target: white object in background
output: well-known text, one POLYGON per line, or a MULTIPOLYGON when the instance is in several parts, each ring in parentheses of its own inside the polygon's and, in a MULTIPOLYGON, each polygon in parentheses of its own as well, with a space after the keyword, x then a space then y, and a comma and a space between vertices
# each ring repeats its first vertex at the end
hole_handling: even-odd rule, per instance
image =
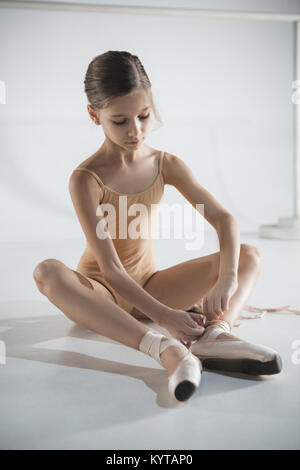
POLYGON ((2 80, 0 80, 0 104, 6 104, 6 86, 4 81, 2 80))

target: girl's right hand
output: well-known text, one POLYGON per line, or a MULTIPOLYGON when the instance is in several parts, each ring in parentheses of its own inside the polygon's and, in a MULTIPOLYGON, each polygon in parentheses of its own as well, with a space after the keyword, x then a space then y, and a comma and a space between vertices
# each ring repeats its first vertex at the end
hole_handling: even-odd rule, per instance
POLYGON ((206 329, 201 325, 203 324, 201 315, 196 313, 187 312, 183 310, 169 309, 166 313, 162 318, 160 324, 163 328, 167 329, 174 338, 178 340, 188 348, 188 350, 192 342, 200 338, 206 329))

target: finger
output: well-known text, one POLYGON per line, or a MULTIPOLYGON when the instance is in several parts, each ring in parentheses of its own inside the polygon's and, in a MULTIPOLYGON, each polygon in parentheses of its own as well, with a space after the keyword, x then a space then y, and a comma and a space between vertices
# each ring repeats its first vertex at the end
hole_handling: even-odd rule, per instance
POLYGON ((195 336, 192 338, 190 339, 193 341, 197 341, 202 335, 203 337, 204 331, 205 333, 205 328, 204 328, 201 336, 195 336))
POLYGON ((202 313, 202 309, 199 304, 195 303, 197 304, 194 304, 193 309, 196 309, 194 310, 198 313, 202 313))
POLYGON ((199 330, 199 326, 197 329, 191 328, 189 328, 186 324, 183 331, 182 329, 179 333, 180 337, 180 339, 185 343, 189 341, 192 341, 195 336, 196 334, 198 339, 198 335, 197 334, 199 330), (192 335, 188 330, 190 329, 192 331, 192 335))
POLYGON ((214 305, 213 301, 214 303, 213 299, 210 299, 208 303, 208 313, 214 313, 214 305))
POLYGON ((224 314, 226 310, 225 310, 224 306, 223 297, 221 297, 221 311, 220 316, 221 318, 224 314))
POLYGON ((199 340, 203 335, 205 331, 205 327, 198 336, 192 335, 194 336, 189 336, 188 339, 189 337, 189 341, 194 341, 192 342, 199 340))
POLYGON ((197 326, 196 328, 192 328, 187 325, 184 332, 186 335, 193 336, 200 336, 202 335, 205 328, 201 326, 197 326))
POLYGON ((207 298, 204 298, 203 301, 203 313, 206 314, 208 313, 207 298))
POLYGON ((185 322, 185 326, 186 326, 193 329, 197 329, 201 326, 195 321, 192 320, 194 319, 190 319, 190 321, 185 322))
POLYGON ((222 313, 221 303, 221 299, 223 298, 218 297, 215 301, 215 314, 216 312, 219 317, 223 312, 222 313))
POLYGON ((192 320, 194 320, 196 323, 199 318, 199 315, 201 315, 197 313, 193 313, 189 312, 189 314, 192 320))
POLYGON ((206 317, 208 321, 214 320, 219 318, 218 317, 215 313, 208 313, 206 317))
POLYGON ((211 320, 217 318, 217 316, 214 310, 213 305, 208 308, 207 316, 209 320, 211 320))
POLYGON ((200 318, 197 318, 193 317, 195 318, 190 318, 190 320, 185 322, 185 325, 189 327, 190 328, 195 328, 197 329, 203 326, 200 318))
POLYGON ((226 296, 222 296, 221 302, 222 304, 222 308, 223 312, 228 310, 229 306, 229 304, 228 297, 226 296))
POLYGON ((204 322, 203 319, 205 318, 203 314, 197 313, 189 313, 189 317, 188 318, 185 322, 185 324, 192 328, 199 328, 201 325, 202 327, 204 322))
POLYGON ((198 324, 198 325, 203 326, 203 316, 200 312, 197 316, 196 314, 194 318, 195 320, 198 324))
POLYGON ((204 322, 204 316, 201 314, 191 314, 192 318, 196 321, 198 325, 203 326, 204 322))

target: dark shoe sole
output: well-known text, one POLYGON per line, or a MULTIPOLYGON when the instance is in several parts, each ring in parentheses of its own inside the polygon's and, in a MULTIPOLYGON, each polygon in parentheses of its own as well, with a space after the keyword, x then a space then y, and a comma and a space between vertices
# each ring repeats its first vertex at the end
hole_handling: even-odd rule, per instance
POLYGON ((194 392, 196 388, 194 384, 192 382, 185 380, 187 381, 182 381, 176 388, 174 394, 175 392, 175 396, 178 401, 185 401, 191 397, 194 392))
POLYGON ((280 355, 276 355, 272 361, 262 362, 257 360, 249 359, 230 359, 215 358, 201 359, 202 364, 205 369, 209 369, 216 370, 232 372, 239 372, 251 375, 271 375, 280 373, 282 369, 282 360, 280 355))

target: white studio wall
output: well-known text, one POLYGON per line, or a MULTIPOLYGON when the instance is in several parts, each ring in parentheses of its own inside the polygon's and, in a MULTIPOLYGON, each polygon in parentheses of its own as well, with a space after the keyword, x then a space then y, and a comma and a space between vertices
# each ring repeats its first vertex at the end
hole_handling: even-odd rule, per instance
MULTIPOLYGON (((1 178, 1 241, 58 240, 82 237, 82 231, 76 217, 68 191, 68 178, 73 169, 96 150, 104 140, 103 130, 92 123, 86 109, 87 100, 83 90, 84 75, 90 61, 97 55, 109 50, 126 50, 139 56, 151 80, 154 98, 165 125, 149 135, 148 145, 173 153, 183 159, 195 173, 199 182, 219 200, 238 220, 242 231, 256 231, 261 224, 274 223, 281 216, 292 214, 293 125, 292 121, 293 39, 291 22, 245 20, 149 14, 122 14, 81 11, 0 8, 0 78, 6 84, 6 103, 0 105, 1 178)), ((173 188, 166 185, 164 202, 190 204, 173 188)), ((213 230, 206 222, 205 230, 213 230)))

